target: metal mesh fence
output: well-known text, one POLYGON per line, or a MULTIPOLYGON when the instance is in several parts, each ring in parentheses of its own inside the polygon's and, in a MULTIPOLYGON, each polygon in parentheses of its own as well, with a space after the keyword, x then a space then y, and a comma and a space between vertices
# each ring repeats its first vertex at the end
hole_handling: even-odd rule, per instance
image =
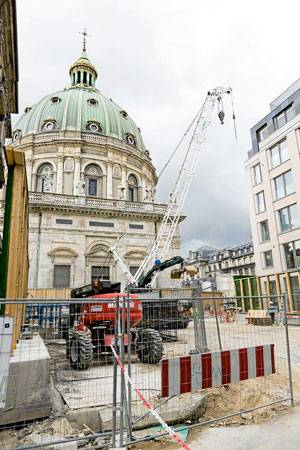
POLYGON ((127 294, 108 294, 103 297, 86 299, 17 301, 25 307, 25 321, 22 327, 22 334, 15 350, 11 354, 10 347, 9 317, 5 316, 0 332, 0 441, 2 449, 49 448, 64 442, 88 448, 104 448, 151 439, 165 432, 147 408, 151 404, 166 424, 192 427, 223 420, 249 420, 250 415, 242 417, 241 414, 264 407, 274 408, 293 399, 289 355, 288 329, 286 325, 285 297, 251 298, 251 311, 241 313, 241 298, 202 297, 176 298, 159 298, 157 291, 144 291, 127 294), (112 352, 112 346, 133 383, 124 377, 112 352), (144 403, 138 393, 144 397, 144 403))

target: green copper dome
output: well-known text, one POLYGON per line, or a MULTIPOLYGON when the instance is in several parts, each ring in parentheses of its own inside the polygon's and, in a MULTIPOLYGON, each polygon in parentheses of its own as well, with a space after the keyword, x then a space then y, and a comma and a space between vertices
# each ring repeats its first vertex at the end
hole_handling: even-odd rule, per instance
POLYGON ((106 97, 94 87, 97 76, 97 72, 94 66, 90 63, 84 50, 80 58, 71 66, 70 70, 71 86, 66 89, 57 91, 44 97, 30 108, 25 108, 25 114, 23 114, 14 127, 13 139, 16 140, 30 134, 47 133, 55 131, 74 131, 115 138, 145 152, 145 147, 139 129, 124 109, 106 97))

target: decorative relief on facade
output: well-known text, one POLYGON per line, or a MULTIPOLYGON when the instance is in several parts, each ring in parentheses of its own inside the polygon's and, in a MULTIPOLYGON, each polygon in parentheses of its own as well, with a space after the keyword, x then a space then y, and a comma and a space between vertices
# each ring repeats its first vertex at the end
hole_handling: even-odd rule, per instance
POLYGON ((121 173, 120 166, 118 164, 114 164, 113 169, 113 176, 116 177, 121 177, 121 173))
POLYGON ((67 172, 73 172, 74 170, 74 158, 70 157, 67 157, 64 162, 64 171, 67 172))

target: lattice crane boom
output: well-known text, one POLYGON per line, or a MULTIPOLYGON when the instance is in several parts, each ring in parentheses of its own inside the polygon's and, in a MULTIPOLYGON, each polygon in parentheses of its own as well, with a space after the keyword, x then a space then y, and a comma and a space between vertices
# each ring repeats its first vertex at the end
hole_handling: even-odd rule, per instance
MULTIPOLYGON (((170 247, 180 219, 183 209, 199 160, 199 156, 202 145, 206 138, 207 129, 211 123, 212 113, 216 104, 218 108, 218 115, 222 125, 224 120, 223 103, 223 97, 232 92, 232 88, 217 87, 207 93, 206 98, 198 115, 195 120, 195 124, 180 171, 173 189, 170 195, 165 214, 156 237, 153 240, 147 255, 134 276, 127 277, 130 284, 136 284, 145 271, 149 270, 153 265, 155 260, 163 261, 167 258, 170 247)), ((115 245, 112 252, 119 262, 121 258, 116 251, 115 245)), ((151 281, 152 286, 160 271, 156 271, 151 281)), ((130 273, 127 269, 124 271, 125 262, 121 262, 121 266, 124 274, 130 273)))

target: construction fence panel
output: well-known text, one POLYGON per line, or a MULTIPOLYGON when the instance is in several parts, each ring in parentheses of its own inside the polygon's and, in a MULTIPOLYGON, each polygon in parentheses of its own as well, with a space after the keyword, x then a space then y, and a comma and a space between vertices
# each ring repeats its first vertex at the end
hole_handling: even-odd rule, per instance
MULTIPOLYGON (((245 423, 261 419, 290 404, 293 399, 289 353, 289 344, 293 349, 296 343, 289 342, 285 308, 286 296, 247 299, 252 308, 246 313, 242 313, 241 298, 224 298, 217 295, 205 296, 162 298, 157 290, 124 294, 106 294, 106 298, 34 300, 16 301, 25 311, 21 337, 9 358, 9 339, 0 331, 0 449, 46 448, 68 442, 92 448, 120 447, 170 433, 168 426, 180 426, 179 431, 220 421, 228 423, 245 423)), ((11 302, 2 300, 6 307, 11 302)))

